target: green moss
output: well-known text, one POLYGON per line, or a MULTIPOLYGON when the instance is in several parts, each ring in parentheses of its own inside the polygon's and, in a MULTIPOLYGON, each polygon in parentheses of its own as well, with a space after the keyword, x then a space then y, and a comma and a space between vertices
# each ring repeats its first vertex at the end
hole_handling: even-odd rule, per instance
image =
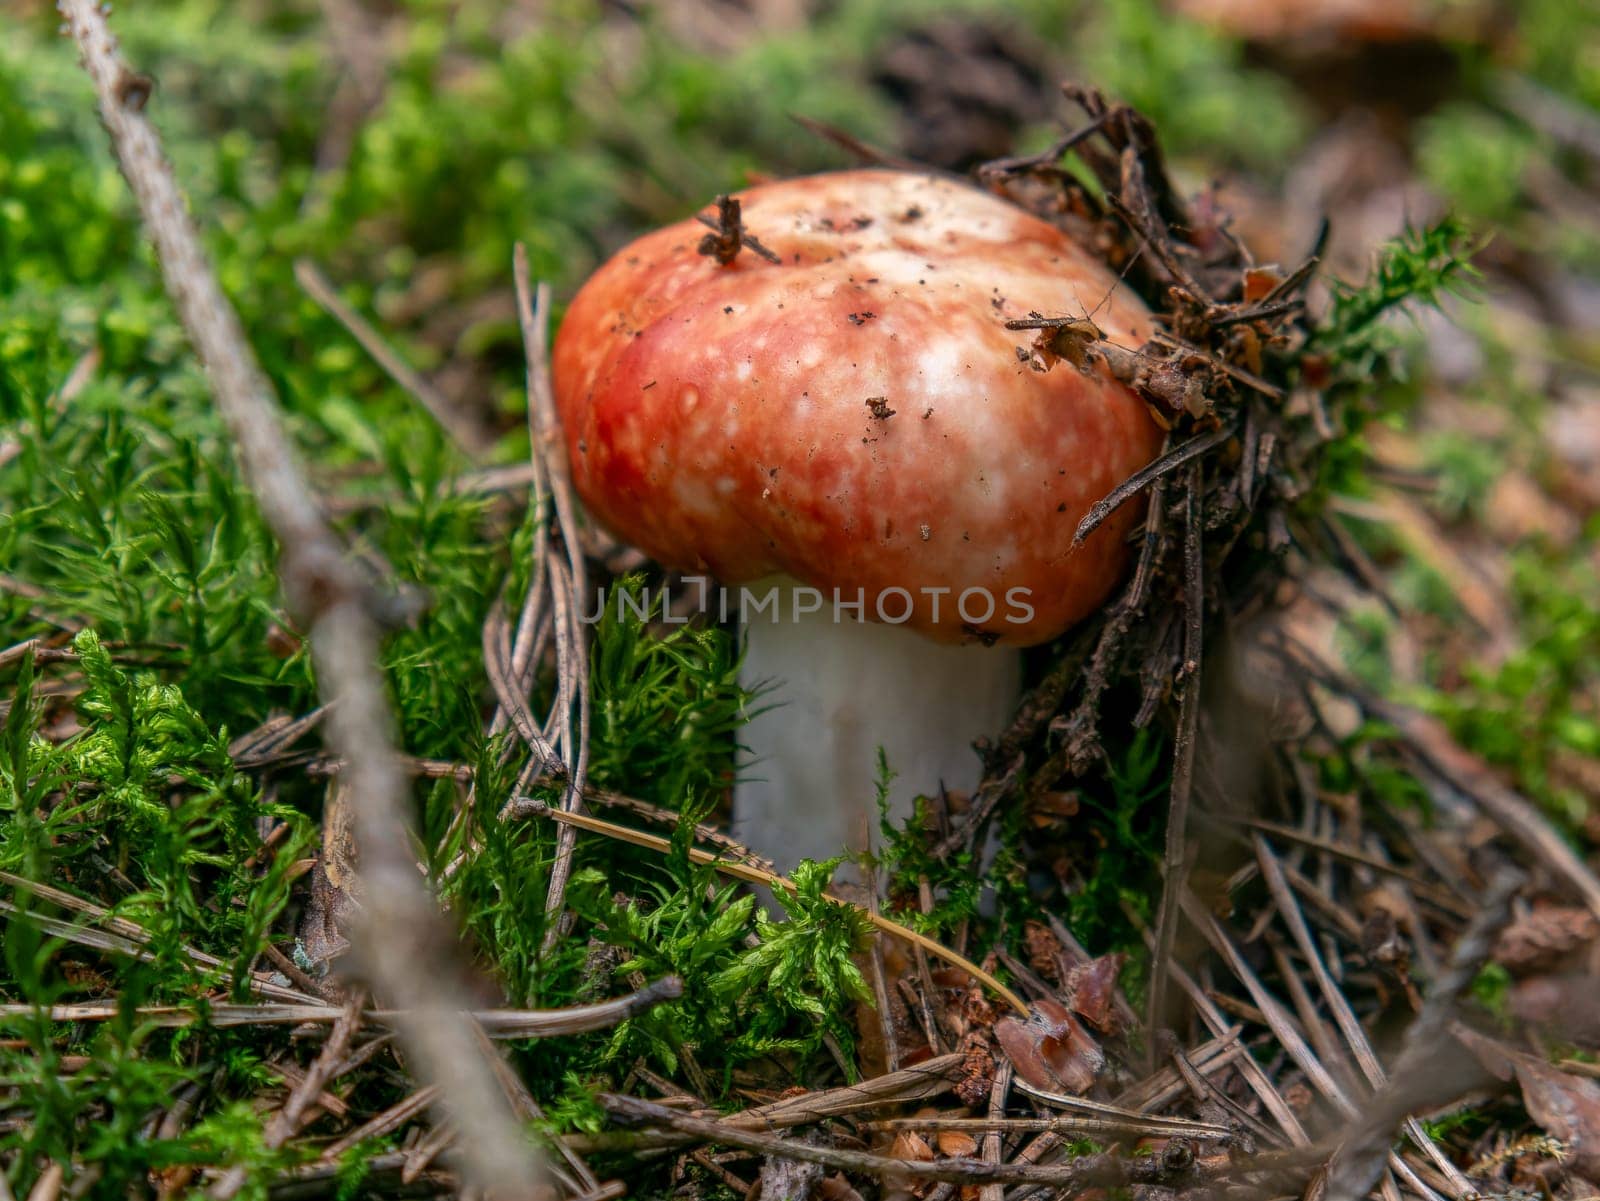
MULTIPOLYGON (((735 1070, 769 1059, 795 1075, 826 1069, 825 1038, 849 1051, 852 1006, 868 994, 852 956, 865 936, 858 917, 820 900, 830 865, 809 865, 770 915, 686 854, 689 823, 712 813, 731 779, 738 725, 759 701, 737 685, 738 647, 726 633, 610 613, 593 632, 593 781, 683 815, 667 857, 585 835, 569 895, 577 925, 543 955, 554 824, 499 820, 525 756, 511 738, 487 738, 481 629, 494 597, 526 588, 535 529, 519 501, 458 493, 467 461, 294 281, 293 260, 308 256, 424 371, 472 381, 460 394, 503 430, 490 461, 524 460, 521 342, 505 300, 514 241, 561 296, 635 231, 689 213, 753 169, 783 174, 840 164, 840 155, 790 121, 798 111, 892 145, 898 113, 869 81, 885 49, 910 28, 951 13, 1005 21, 1039 44, 1046 59, 1146 109, 1178 153, 1271 172, 1307 128, 1284 83, 1245 67, 1242 48, 1141 0, 879 0, 826 6, 812 27, 738 40, 727 50, 688 44, 659 13, 634 22, 588 0, 546 4, 538 27, 519 27, 491 0, 390 5, 373 107, 349 117, 348 70, 314 0, 241 7, 216 0, 164 0, 120 7, 113 21, 132 60, 160 81, 150 103, 222 279, 287 413, 295 441, 379 595, 420 601, 386 642, 383 664, 405 749, 465 765, 472 777, 415 784, 419 845, 483 972, 512 1005, 563 1005, 632 988, 634 973, 683 975, 694 1001, 662 1006, 603 1036, 520 1042, 511 1049, 555 1131, 596 1127, 592 1087, 614 1086, 639 1056, 669 1070, 693 1058, 715 1101, 729 1100, 735 1070)), ((0 996, 34 1006, 115 996, 124 1012, 98 1027, 58 1025, 39 1012, 1 1023, 0 1072, 31 1119, 0 1130, 12 1190, 24 1196, 48 1159, 94 1167, 98 1195, 123 1196, 153 1169, 219 1161, 249 1167, 251 1196, 301 1151, 269 1152, 250 1099, 271 1081, 266 1062, 301 1050, 280 1032, 153 1029, 132 1008, 161 1001, 205 1014, 205 996, 235 993, 265 940, 288 946, 290 874, 314 845, 324 783, 287 770, 264 783, 236 766, 228 743, 273 714, 304 714, 317 703, 312 667, 275 584, 276 547, 240 481, 201 372, 174 318, 72 49, 45 6, 0 43, 0 446, 0 547, 4 647, 36 636, 63 653, 39 668, 24 654, 0 668, 9 701, 0 751, 0 868, 112 907, 147 933, 147 958, 94 954, 66 939, 78 914, 6 885, 0 996), (141 1137, 150 1112, 193 1084, 211 1099, 193 1126, 168 1140, 141 1137), (282 826, 274 854, 259 854, 262 826, 282 826), (188 948, 217 953, 222 968, 197 965, 188 948)), ((1597 751, 1582 648, 1594 645, 1595 581, 1542 551, 1518 559, 1522 652, 1433 707, 1554 811, 1576 818, 1575 800, 1544 768, 1558 750, 1597 751)), ((1134 944, 1122 908, 1140 913, 1150 897, 1168 746, 1152 733, 1110 745, 1112 770, 1076 819, 1096 864, 1066 904, 1066 920, 1094 950, 1134 944)), ((1341 387, 1367 389, 1394 340, 1385 315, 1411 297, 1433 298, 1465 279, 1465 230, 1449 222, 1393 247, 1366 286, 1339 290, 1319 346, 1341 387)), ((986 878, 998 901, 986 917, 974 858, 930 859, 920 825, 888 832, 883 866, 903 892, 927 876, 936 896, 923 928, 1013 941, 1039 902, 1029 888, 1022 813, 1007 812, 986 878)), ((1466 151, 1481 136, 1499 164, 1539 165, 1546 147, 1472 109, 1441 113, 1423 149, 1432 176, 1489 221, 1523 212, 1523 189, 1485 190, 1466 151)), ((1568 96, 1590 95, 1592 69, 1562 2, 1530 7, 1519 65, 1568 96)), ((1415 790, 1358 736, 1322 768, 1328 785, 1412 803, 1415 790)), ((1453 507, 1470 514, 1488 470, 1466 447, 1439 446, 1453 507)), ((1355 428, 1323 479, 1323 494, 1362 488, 1355 428)), ((403 1097, 398 1079, 374 1070, 358 1082, 358 1104, 374 1111, 403 1097)), ((358 1196, 374 1141, 344 1157, 340 1195, 358 1196)), ((1398 411, 1414 394, 1394 388, 1371 411, 1398 411)))
POLYGON ((1430 116, 1420 128, 1418 150, 1419 165, 1425 178, 1463 214, 1479 222, 1505 222, 1513 218, 1525 203, 1524 185, 1527 173, 1538 151, 1538 142, 1529 132, 1478 106, 1458 103, 1430 116))
POLYGON ((1181 153, 1198 154, 1270 172, 1284 164, 1289 151, 1303 141, 1311 125, 1304 104, 1285 80, 1245 65, 1243 47, 1200 24, 1177 16, 1155 0, 1123 0, 1089 6, 1084 18, 1087 27, 1081 50, 1087 78, 1149 117, 1166 145, 1181 153))
POLYGON ((1600 756, 1600 717, 1592 702, 1600 686, 1594 651, 1600 644, 1600 573, 1581 558, 1544 548, 1528 547, 1513 553, 1512 597, 1519 635, 1516 647, 1495 667, 1468 665, 1464 682, 1448 691, 1430 690, 1422 699, 1428 708, 1444 719, 1457 739, 1489 760, 1512 770, 1516 783, 1570 833, 1581 829, 1590 813, 1591 801, 1578 781, 1559 776, 1561 756, 1600 756))

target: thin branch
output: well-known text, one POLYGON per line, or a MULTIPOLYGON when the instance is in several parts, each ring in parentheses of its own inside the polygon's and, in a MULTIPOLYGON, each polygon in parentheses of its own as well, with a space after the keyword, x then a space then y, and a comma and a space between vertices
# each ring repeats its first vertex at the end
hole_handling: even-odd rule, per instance
POLYGON ((789 113, 789 117, 809 132, 833 145, 863 164, 929 174, 939 174, 938 168, 900 157, 865 142, 835 125, 799 113, 789 113))
MULTIPOLYGON (((41 914, 6 901, 0 901, 0 912, 24 920, 46 934, 68 942, 113 954, 119 954, 143 961, 150 961, 155 954, 144 948, 150 937, 142 928, 135 927, 136 934, 127 937, 41 914)), ((252 973, 249 984, 256 993, 293 1004, 320 1005, 320 998, 272 982, 267 973, 252 973)), ((186 946, 182 948, 187 957, 199 965, 219 969, 228 966, 215 957, 186 946)), ((59 892, 42 885, 28 885, 31 891, 50 900, 49 893, 59 892)), ((320 1006, 335 1014, 337 1009, 330 1006, 320 1006)))
MULTIPOLYGON (((1225 1128, 1212 1126, 1187 1119, 1144 1113, 1113 1104, 1070 1095, 1051 1092, 1028 1084, 1018 1078, 1016 1082, 1019 1090, 1050 1105, 1071 1111, 1075 1116, 1059 1120, 1071 1123, 1099 1123, 1108 1128, 1136 1128, 1143 1133, 1164 1137, 1184 1136, 1202 1138, 1226 1137, 1229 1133, 1225 1128)), ((1035 1129, 1055 1129, 1053 1125, 1042 1125, 1035 1129)), ((1058 1119, 1045 1119, 1052 1123, 1058 1119)))
MULTIPOLYGON (((1260 833, 1253 835, 1257 858, 1275 905, 1310 968, 1337 1026, 1369 1085, 1376 1091, 1387 1087, 1388 1077, 1348 1000, 1333 979, 1316 947, 1308 926, 1277 858, 1260 833)), ((1452 1185, 1458 1199, 1473 1191, 1470 1184, 1444 1155, 1415 1119, 1408 1117, 1405 1123, 1406 1133, 1452 1185)))
POLYGON ((1204 589, 1201 542, 1204 516, 1201 494, 1202 466, 1197 458, 1191 462, 1186 483, 1183 556, 1185 581, 1184 596, 1183 691, 1173 754, 1174 761, 1163 860, 1163 888, 1158 912, 1146 1022, 1151 1035, 1151 1064, 1154 1068, 1155 1033, 1165 1025, 1167 981, 1176 937, 1180 899, 1186 889, 1187 826, 1194 785, 1194 770, 1200 703, 1204 589))
POLYGON ((1066 721, 1068 736, 1062 749, 1073 772, 1087 772, 1094 760, 1104 754, 1099 737, 1100 700, 1114 679, 1114 673, 1135 617, 1141 614, 1158 550, 1163 548, 1167 477, 1161 476, 1151 485, 1139 556, 1131 580, 1105 620, 1083 677, 1081 696, 1066 721))
POLYGON ((1158 479, 1222 444, 1235 433, 1232 425, 1226 425, 1205 435, 1192 438, 1169 453, 1131 475, 1104 497, 1092 505, 1074 533, 1073 546, 1079 545, 1118 508, 1158 479))
MULTIPOLYGON (((545 1114, 518 1072, 504 1058, 496 1056, 494 1060, 502 1088, 515 1114, 524 1122, 543 1122, 545 1114)), ((600 1186, 599 1179, 576 1151, 558 1142, 556 1149, 571 1170, 570 1176, 555 1169, 569 1192, 591 1192, 600 1186)), ((683 994, 681 979, 670 978, 673 988, 656 992, 657 999, 675 999, 683 994)), ((641 1007, 625 1011, 627 1018, 642 1011, 641 1007)), ((481 1039, 489 1036, 480 1032, 481 1039)), ((658 984, 667 984, 666 979, 658 984)))
POLYGON ((1026 762, 1025 756, 1019 752, 1003 771, 986 777, 973 797, 959 824, 955 825, 947 835, 931 848, 929 855, 935 859, 944 859, 970 842, 978 830, 1002 801, 1012 794, 1017 785, 1026 762))
MULTIPOLYGON (((1297 1117, 1252 1055, 1247 1054, 1239 1057, 1238 1066, 1242 1074, 1293 1145, 1298 1148, 1311 1147, 1311 1140, 1297 1117)), ((1171 968, 1172 978, 1187 995, 1204 1024, 1217 1038, 1232 1029, 1215 1003, 1182 968, 1175 964, 1171 968)), ((1154 933, 1146 927, 1141 930, 1146 944, 1153 949, 1154 933)))
MULTIPOLYGON (((361 1022, 362 993, 358 990, 343 1007, 316 1059, 294 1088, 283 1105, 270 1119, 262 1136, 263 1146, 273 1150, 280 1148, 306 1124, 309 1112, 326 1085, 333 1079, 361 1022)), ((212 1201, 230 1201, 247 1182, 248 1167, 235 1165, 208 1191, 212 1201)))
POLYGON ((1356 1107, 1305 1040, 1281 1002, 1269 992, 1214 916, 1208 912, 1190 890, 1184 890, 1181 899, 1184 911, 1245 987, 1275 1037, 1314 1087, 1335 1106, 1345 1120, 1353 1120, 1357 1115, 1356 1107))
MULTIPOLYGON (((633 993, 609 1001, 554 1010, 472 1009, 464 1014, 490 1038, 517 1039, 565 1036, 610 1028, 662 1002, 682 997, 682 982, 670 975, 633 993)), ((213 1002, 202 1011, 193 1006, 142 1006, 133 1011, 146 1025, 176 1029, 199 1023, 220 1028, 256 1025, 336 1024, 344 1011, 334 1006, 298 1004, 243 1004, 213 1002)), ((112 1021, 124 1012, 116 1001, 61 1004, 43 1010, 26 1003, 0 1004, 0 1018, 25 1017, 43 1012, 54 1022, 112 1021)), ((397 1027, 417 1022, 418 1015, 392 1009, 363 1010, 362 1022, 397 1027)))
MULTIPOLYGON (((895 1014, 891 1006, 884 960, 883 944, 875 939, 869 953, 870 978, 882 1036, 886 1066, 890 1072, 898 1071, 901 1065, 901 1054, 895 1030, 895 1014)), ((876 915, 880 912, 878 900, 879 889, 875 864, 870 867, 867 882, 867 899, 870 912, 876 915)), ((940 1050, 934 1038, 928 1038, 929 1046, 940 1050)), ((906 983, 903 977, 899 982, 906 983)))
MULTIPOLYGON (((966 1056, 959 1052, 933 1058, 917 1065, 855 1084, 790 1097, 723 1116, 718 1123, 730 1129, 772 1132, 819 1123, 829 1118, 868 1112, 908 1102, 930 1099, 951 1091, 962 1071, 966 1056)), ((592 1135, 580 1133, 565 1135, 562 1144, 580 1152, 647 1149, 682 1146, 694 1137, 669 1130, 654 1134, 607 1132, 592 1135)), ((672 1087, 664 1081, 659 1082, 665 1092, 672 1087)))
MULTIPOLYGON (((585 801, 592 805, 621 809, 642 819, 675 829, 682 820, 682 814, 629 796, 591 787, 585 790, 585 801)), ((702 822, 692 827, 696 842, 713 844, 730 857, 756 869, 777 875, 774 863, 710 824, 702 822)))
MULTIPOLYGON (((524 344, 527 395, 533 456, 542 461, 566 553, 565 571, 552 561, 546 573, 552 603, 559 672, 557 698, 550 717, 561 729, 553 739, 571 770, 562 807, 569 812, 581 811, 588 769, 591 715, 585 630, 578 615, 587 591, 587 573, 578 532, 575 500, 565 453, 565 441, 548 370, 548 312, 551 295, 546 284, 533 288, 524 245, 514 246, 513 270, 518 316, 524 344), (577 710, 575 726, 570 709, 575 701, 577 710)), ((571 873, 575 831, 565 827, 559 833, 546 898, 547 926, 542 948, 547 954, 560 934, 559 918, 571 873)))
POLYGON ((782 259, 748 232, 742 221, 740 200, 727 194, 717 196, 715 202, 718 212, 716 219, 702 213, 695 218, 714 232, 704 236, 698 248, 700 254, 714 256, 724 268, 733 263, 741 249, 746 248, 773 265, 781 265, 782 259))
MULTIPOLYGON (((508 643, 504 633, 505 609, 503 590, 483 623, 484 662, 498 699, 488 729, 490 738, 504 731, 510 721, 534 754, 519 775, 518 790, 530 787, 536 771, 567 772, 567 766, 534 721, 526 699, 533 686, 533 675, 555 632, 549 595, 548 557, 551 521, 547 503, 551 493, 549 468, 541 432, 540 407, 535 397, 547 387, 547 331, 544 323, 534 324, 533 313, 549 310, 549 287, 541 284, 530 301, 524 289, 517 294, 518 313, 525 339, 526 423, 529 441, 529 462, 522 467, 529 489, 529 513, 533 522, 532 573, 525 592, 514 636, 508 643)), ((458 807, 444 841, 448 842, 470 819, 477 793, 474 781, 464 804, 458 807)), ((444 869, 443 878, 450 879, 478 848, 476 832, 471 832, 459 854, 444 869)), ((526 258, 514 253, 514 267, 526 258)), ((510 746, 502 754, 509 759, 510 746)))
MULTIPOLYGON (((1105 194, 1107 207, 1128 226, 1130 230, 1165 268, 1178 288, 1195 304, 1203 303, 1207 294, 1188 270, 1176 257, 1173 240, 1165 229, 1154 230, 1149 225, 1160 220, 1153 213, 1139 214, 1117 193, 1109 191, 1105 194)), ((1123 162, 1136 161, 1129 155, 1123 162)))
POLYGON ((1369 1191, 1387 1156, 1394 1129, 1405 1118, 1447 1098, 1454 1090, 1466 1091, 1470 1057, 1450 1052, 1449 1027, 1457 1012, 1459 1001, 1493 951, 1495 938, 1511 916, 1511 900, 1524 880, 1520 873, 1505 868, 1489 881, 1480 910, 1457 940, 1446 969, 1430 992, 1422 1012, 1407 1032, 1405 1046, 1395 1064, 1391 1085, 1367 1104, 1362 1119, 1348 1131, 1329 1163, 1325 1201, 1356 1201, 1369 1191))
POLYGON ((441 1086, 441 1105, 464 1132, 462 1170, 469 1183, 496 1198, 544 1196, 545 1172, 493 1087, 493 1073, 476 1049, 463 997, 450 972, 433 966, 445 961, 455 942, 417 873, 402 808, 408 789, 392 745, 392 721, 378 664, 378 628, 365 610, 365 586, 326 525, 279 418, 275 396, 250 347, 235 311, 218 283, 153 126, 143 112, 149 89, 132 86, 142 78, 124 63, 101 10, 92 0, 60 0, 59 7, 79 47, 114 148, 156 249, 166 286, 207 373, 245 475, 281 548, 280 573, 290 606, 310 633, 319 686, 330 709, 327 725, 332 746, 350 764, 346 774, 361 854, 364 894, 355 941, 377 988, 408 1015, 402 1034, 420 1076, 441 1086))
POLYGON ((1066 1116, 1037 1118, 1008 1118, 992 1115, 986 1118, 908 1117, 885 1119, 861 1123, 861 1130, 891 1132, 905 1130, 936 1133, 940 1131, 985 1132, 1061 1132, 1077 1137, 1121 1138, 1130 1136, 1155 1138, 1188 1137, 1199 1139, 1218 1140, 1232 1138, 1233 1132, 1229 1128, 1209 1123, 1135 1117, 1125 1118, 1097 1118, 1066 1116))
POLYGON ((518 677, 513 648, 505 618, 505 600, 503 592, 493 603, 484 625, 483 647, 485 668, 499 707, 489 731, 494 735, 502 722, 508 721, 527 745, 542 773, 564 775, 567 767, 545 737, 528 705, 518 677))
POLYGON ((1100 131, 1113 113, 1107 109, 1094 117, 1086 124, 1075 129, 1060 137, 1046 150, 1034 155, 1008 157, 992 160, 981 165, 978 172, 981 179, 1041 170, 1060 170, 1055 164, 1068 151, 1100 131))
POLYGON ((1475 911, 1455 902, 1413 870, 1387 861, 1359 848, 1282 824, 1259 818, 1219 812, 1206 812, 1205 821, 1245 827, 1253 831, 1292 842, 1324 854, 1393 878, 1415 888, 1421 894, 1431 894, 1428 898, 1449 912, 1464 917, 1475 911))
POLYGON ((1161 331, 1156 331, 1152 336, 1152 341, 1200 358, 1240 383, 1275 400, 1282 400, 1285 396, 1284 390, 1255 374, 1217 355, 1161 331))
POLYGON ((1192 1176, 1193 1166, 1168 1167, 1161 1157, 1126 1158, 1105 1154, 1089 1155, 1059 1165, 988 1164, 978 1160, 955 1158, 931 1161, 914 1161, 814 1145, 727 1127, 724 1123, 681 1114, 643 1099, 603 1093, 597 1098, 613 1115, 638 1124, 657 1125, 704 1140, 780 1158, 820 1164, 840 1170, 864 1173, 891 1180, 921 1179, 964 1184, 1005 1183, 1043 1183, 1082 1188, 1096 1185, 1114 1187, 1135 1183, 1176 1182, 1192 1176))
MULTIPOLYGON (((1001 1161, 1003 1146, 1003 1128, 996 1123, 1003 1123, 1006 1103, 1014 1076, 1014 1065, 1008 1060, 1001 1060, 996 1066, 990 1093, 988 1111, 989 1128, 984 1138, 982 1150, 982 1161, 997 1166, 1001 1161)), ((1004 1185, 997 1183, 983 1185, 979 1194, 979 1201, 1003 1201, 1004 1185)))
MULTIPOLYGON (((1253 1131, 1259 1138, 1272 1143, 1280 1142, 1279 1136, 1258 1116, 1223 1091, 1212 1086, 1193 1059, 1179 1047, 1174 1046, 1172 1052, 1173 1067, 1181 1081, 1180 1090, 1186 1090, 1198 1101, 1211 1103, 1231 1116, 1241 1128, 1253 1131)), ((1240 1054, 1249 1053, 1245 1045, 1236 1042, 1231 1049, 1232 1056, 1217 1056, 1219 1061, 1226 1059, 1230 1062, 1240 1054)))
POLYGON ((732 1114, 722 1120, 729 1125, 744 1128, 774 1130, 892 1104, 929 1099, 949 1091, 960 1074, 966 1056, 958 1052, 927 1060, 914 1066, 858 1083, 782 1099, 769 1104, 732 1114))
POLYGON ((343 1135, 322 1151, 321 1162, 327 1164, 337 1163, 347 1151, 365 1141, 379 1138, 399 1129, 433 1104, 438 1092, 432 1085, 417 1090, 399 1102, 343 1135))

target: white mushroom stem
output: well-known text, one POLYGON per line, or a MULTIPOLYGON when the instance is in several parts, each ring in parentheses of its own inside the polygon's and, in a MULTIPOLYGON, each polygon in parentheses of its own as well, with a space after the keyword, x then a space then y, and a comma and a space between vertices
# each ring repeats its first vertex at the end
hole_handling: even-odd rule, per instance
MULTIPOLYGON (((995 736, 1010 718, 1021 691, 1021 654, 1013 648, 938 644, 905 627, 857 620, 854 613, 823 602, 818 611, 795 613, 816 596, 788 581, 769 581, 745 589, 741 613, 747 647, 740 678, 745 687, 770 686, 761 701, 770 707, 741 732, 745 751, 733 800, 733 834, 786 872, 805 858, 818 860, 879 845, 875 787, 878 747, 883 749, 896 776, 890 790, 890 813, 898 824, 911 814, 916 795, 935 796, 940 788, 970 792, 981 780, 981 763, 971 744, 980 736, 995 736), (777 612, 752 607, 774 593, 777 612)), ((860 881, 860 874, 845 864, 837 879, 860 881)))

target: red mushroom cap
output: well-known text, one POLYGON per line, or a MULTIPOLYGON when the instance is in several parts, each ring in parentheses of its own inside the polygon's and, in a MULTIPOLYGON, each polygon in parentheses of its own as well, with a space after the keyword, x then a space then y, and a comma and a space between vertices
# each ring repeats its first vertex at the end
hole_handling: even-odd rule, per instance
POLYGON ((978 635, 1025 646, 1054 636, 1101 604, 1122 571, 1137 506, 1126 506, 1075 550, 1072 535, 1088 507, 1156 455, 1162 435, 1139 400, 1098 365, 1086 375, 1064 362, 1044 372, 1017 350, 1031 336, 1006 330, 1004 321, 1030 314, 1092 316, 1111 341, 1136 350, 1151 332, 1149 312, 1099 261, 1059 230, 996 197, 942 177, 862 169, 766 184, 740 194, 745 229, 782 260, 774 265, 746 248, 728 266, 696 251, 707 229, 689 220, 642 237, 606 263, 575 296, 555 341, 552 373, 577 489, 593 513, 612 530, 672 569, 707 571, 726 584, 744 583, 781 572, 847 601, 866 596, 866 616, 901 621, 945 642, 978 635), (995 601, 992 616, 969 622, 984 609, 984 592, 995 601), (960 613, 955 601, 969 589, 981 590, 960 613))

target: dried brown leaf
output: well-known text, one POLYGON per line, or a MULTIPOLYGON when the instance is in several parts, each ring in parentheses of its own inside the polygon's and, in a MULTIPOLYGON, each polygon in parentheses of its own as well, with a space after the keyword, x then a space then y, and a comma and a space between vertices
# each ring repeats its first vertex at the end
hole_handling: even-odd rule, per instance
POLYGON ((1600 1182, 1600 1082, 1571 1075, 1536 1057, 1516 1050, 1476 1032, 1460 1029, 1455 1034, 1489 1072, 1504 1080, 1516 1079, 1529 1115, 1549 1134, 1563 1143, 1571 1157, 1568 1166, 1592 1183, 1600 1182))
POLYGON ((927 1162, 935 1159, 934 1151, 922 1137, 913 1131, 901 1131, 895 1135, 889 1154, 892 1158, 922 1162, 927 1162))
POLYGON ((817 1188, 818 1201, 862 1201, 861 1195, 853 1187, 842 1173, 837 1173, 825 1178, 817 1188))
POLYGON ((1069 971, 1064 989, 1071 1000, 1071 1009, 1102 1034, 1115 1034, 1118 1027, 1114 1002, 1119 975, 1126 958, 1124 954, 1116 953, 1097 958, 1074 967, 1069 971))
POLYGON ((1009 1015, 996 1022, 994 1029, 996 1037, 1020 1077, 1029 1084, 1045 1090, 1075 1094, 1085 1093, 1092 1087, 1105 1063, 1104 1051, 1066 1007, 1055 1001, 1046 999, 1037 1002, 1026 1020, 1009 1015))
POLYGON ((1572 1156, 1572 1167, 1592 1183, 1600 1182, 1600 1083, 1568 1074, 1532 1056, 1521 1056, 1516 1061, 1516 1074, 1529 1115, 1549 1133, 1566 1144, 1572 1156))
POLYGON ((1243 297, 1246 302, 1260 301, 1273 292, 1284 280, 1283 272, 1274 264, 1247 269, 1243 272, 1243 297))
POLYGON ((949 1157, 965 1157, 975 1155, 978 1149, 978 1142, 970 1135, 963 1131, 946 1130, 938 1133, 935 1140, 940 1154, 949 1157))

